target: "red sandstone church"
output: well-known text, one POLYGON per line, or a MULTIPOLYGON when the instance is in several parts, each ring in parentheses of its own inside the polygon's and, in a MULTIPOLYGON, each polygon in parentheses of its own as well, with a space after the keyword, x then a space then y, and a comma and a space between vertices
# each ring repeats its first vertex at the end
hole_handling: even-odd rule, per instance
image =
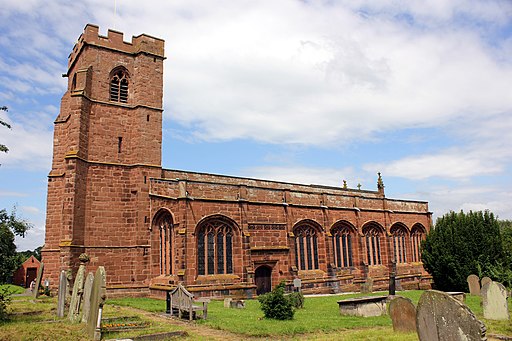
POLYGON ((97 26, 87 25, 70 55, 67 69, 68 89, 62 99, 60 113, 55 121, 53 163, 48 179, 46 238, 43 254, 46 274, 55 285, 61 270, 78 267, 80 253, 87 253, 91 260, 88 267, 91 271, 101 265, 106 266, 108 294, 156 294, 181 282, 198 296, 251 296, 266 292, 283 280, 290 285, 295 278, 301 278, 304 292, 334 292, 359 290, 362 283, 372 278, 375 288, 386 288, 393 261, 397 261, 397 277, 404 288, 429 287, 431 278, 422 267, 419 244, 432 224, 427 202, 390 199, 385 197, 383 184, 379 174, 376 191, 279 182, 166 169, 161 166, 164 41, 144 34, 132 38, 132 42, 124 42, 122 33, 109 30, 107 37, 99 35, 97 26))

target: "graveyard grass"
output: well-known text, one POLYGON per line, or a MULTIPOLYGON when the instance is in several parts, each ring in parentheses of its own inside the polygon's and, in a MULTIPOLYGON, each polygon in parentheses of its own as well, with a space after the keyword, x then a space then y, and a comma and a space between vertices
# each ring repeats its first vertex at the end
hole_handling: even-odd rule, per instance
MULTIPOLYGON (((147 298, 135 298, 107 299, 103 316, 105 318, 132 316, 141 321, 149 321, 150 327, 122 332, 107 332, 102 334, 102 339, 124 338, 161 332, 178 331, 187 331, 189 340, 204 339, 242 339, 250 337, 259 337, 283 339, 308 339, 379 340, 417 340, 416 333, 394 333, 389 316, 363 318, 363 317, 340 316, 338 308, 337 300, 361 296, 362 294, 316 297, 306 297, 305 308, 297 311, 293 321, 277 321, 264 319, 257 300, 246 300, 246 309, 229 309, 223 307, 223 301, 213 300, 208 307, 208 319, 190 323, 185 321, 169 320, 155 315, 165 311, 165 301, 147 298)), ((56 297, 41 296, 35 300, 30 296, 14 296, 10 310, 15 313, 23 312, 26 314, 12 316, 11 321, 0 323, 0 340, 88 340, 84 330, 85 324, 72 324, 66 318, 61 319, 56 316, 56 297), (33 316, 26 312, 34 312, 33 316)), ((470 308, 487 326, 488 333, 512 336, 512 327, 509 321, 492 321, 483 319, 483 314, 480 297, 468 295, 465 302, 470 308)), ((405 291, 397 294, 408 297, 416 304, 423 291, 405 291)), ((512 305, 509 301, 509 310, 512 310, 512 305)))

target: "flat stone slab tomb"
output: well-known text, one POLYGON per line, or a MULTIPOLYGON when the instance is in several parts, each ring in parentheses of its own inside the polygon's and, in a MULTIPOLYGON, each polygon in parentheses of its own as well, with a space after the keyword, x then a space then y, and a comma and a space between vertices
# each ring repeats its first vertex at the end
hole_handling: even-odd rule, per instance
POLYGON ((340 311, 340 315, 350 315, 366 317, 375 316, 386 315, 386 306, 387 296, 368 296, 366 297, 362 297, 343 300, 337 301, 340 311))

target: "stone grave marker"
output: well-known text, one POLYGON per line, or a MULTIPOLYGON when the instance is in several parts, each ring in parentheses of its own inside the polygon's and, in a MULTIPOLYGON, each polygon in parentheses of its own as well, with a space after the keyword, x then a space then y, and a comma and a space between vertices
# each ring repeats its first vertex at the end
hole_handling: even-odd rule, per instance
POLYGON ((510 317, 508 309, 507 296, 507 290, 502 284, 497 282, 492 281, 487 283, 482 289, 482 298, 483 310, 484 318, 495 320, 508 320, 510 317))
POLYGON ((230 303, 230 308, 241 309, 245 309, 245 300, 241 300, 237 299, 236 300, 232 300, 230 303))
POLYGON ((468 307, 444 292, 433 290, 427 290, 422 295, 418 303, 416 319, 418 336, 420 341, 455 341, 459 340, 470 341, 479 341, 486 340, 486 328, 484 324, 478 320, 468 307))
POLYGON ((389 304, 389 314, 392 320, 393 328, 394 332, 416 332, 416 309, 414 305, 410 299, 399 296, 396 296, 389 304))
POLYGON ((80 308, 82 301, 84 283, 85 269, 85 264, 80 264, 75 280, 73 288, 73 292, 71 298, 68 315, 69 320, 73 322, 80 322, 80 308))
POLYGON ((84 286, 83 302, 82 317, 82 322, 87 322, 90 310, 90 300, 93 282, 94 280, 94 275, 91 271, 86 278, 84 286))
POLYGON ((373 279, 371 278, 367 278, 367 280, 363 283, 361 285, 361 293, 372 293, 373 291, 373 279))
POLYGON ((488 283, 492 282, 492 279, 486 276, 487 277, 483 277, 481 281, 481 289, 483 289, 484 285, 488 283))
POLYGON ((89 317, 88 317, 86 329, 89 336, 95 340, 101 340, 101 320, 103 305, 105 301, 106 297, 106 274, 105 270, 103 266, 99 266, 95 274, 91 292, 89 317))
POLYGON ((57 312, 57 316, 61 318, 64 317, 65 310, 66 294, 67 286, 66 271, 62 270, 59 277, 58 299, 57 312))
POLYGON ((41 284, 41 281, 44 269, 44 264, 42 261, 38 270, 33 293, 33 298, 37 298, 39 295, 39 288, 41 284))
POLYGON ((224 308, 230 308, 231 303, 232 299, 233 298, 224 298, 224 308))
POLYGON ((473 274, 472 274, 467 277, 467 282, 469 287, 469 291, 471 295, 480 295, 480 284, 479 277, 473 274))

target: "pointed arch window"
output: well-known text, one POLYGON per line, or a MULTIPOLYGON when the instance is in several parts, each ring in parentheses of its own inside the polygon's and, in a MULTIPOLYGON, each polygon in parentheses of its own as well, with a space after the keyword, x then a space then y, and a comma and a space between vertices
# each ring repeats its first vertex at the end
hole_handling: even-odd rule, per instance
POLYGON ((173 266, 174 257, 175 241, 174 231, 172 217, 169 213, 163 213, 158 217, 156 225, 158 226, 160 250, 160 274, 165 275, 169 275, 173 274, 174 267, 173 266))
POLYGON ((335 263, 336 267, 342 268, 351 267, 353 266, 353 255, 352 251, 353 237, 353 232, 354 230, 348 223, 336 224, 332 229, 331 232, 333 239, 333 247, 335 263))
POLYGON ((110 80, 109 95, 110 101, 116 102, 127 103, 128 101, 128 86, 129 84, 127 71, 124 68, 120 67, 113 70, 110 80))
POLYGON ((220 219, 212 219, 205 222, 199 227, 197 235, 197 250, 198 254, 197 259, 198 264, 197 269, 199 275, 226 274, 233 273, 233 238, 234 232, 232 226, 228 223, 220 219))
POLYGON ((366 246, 367 258, 368 265, 382 265, 381 252, 381 242, 382 230, 379 226, 375 225, 370 225, 363 229, 363 233, 365 237, 366 246))
POLYGON ((294 232, 295 236, 295 245, 296 265, 299 270, 310 270, 319 268, 318 251, 318 242, 317 229, 313 226, 309 224, 302 224, 295 228, 294 232))
POLYGON ((406 227, 400 224, 396 224, 392 226, 390 231, 392 235, 393 240, 393 244, 394 258, 397 264, 402 264, 407 262, 407 254, 406 250, 408 231, 406 227))
POLYGON ((421 241, 424 239, 425 235, 425 231, 424 227, 420 224, 415 224, 417 225, 414 225, 411 231, 411 235, 412 257, 412 262, 421 262, 421 241))

